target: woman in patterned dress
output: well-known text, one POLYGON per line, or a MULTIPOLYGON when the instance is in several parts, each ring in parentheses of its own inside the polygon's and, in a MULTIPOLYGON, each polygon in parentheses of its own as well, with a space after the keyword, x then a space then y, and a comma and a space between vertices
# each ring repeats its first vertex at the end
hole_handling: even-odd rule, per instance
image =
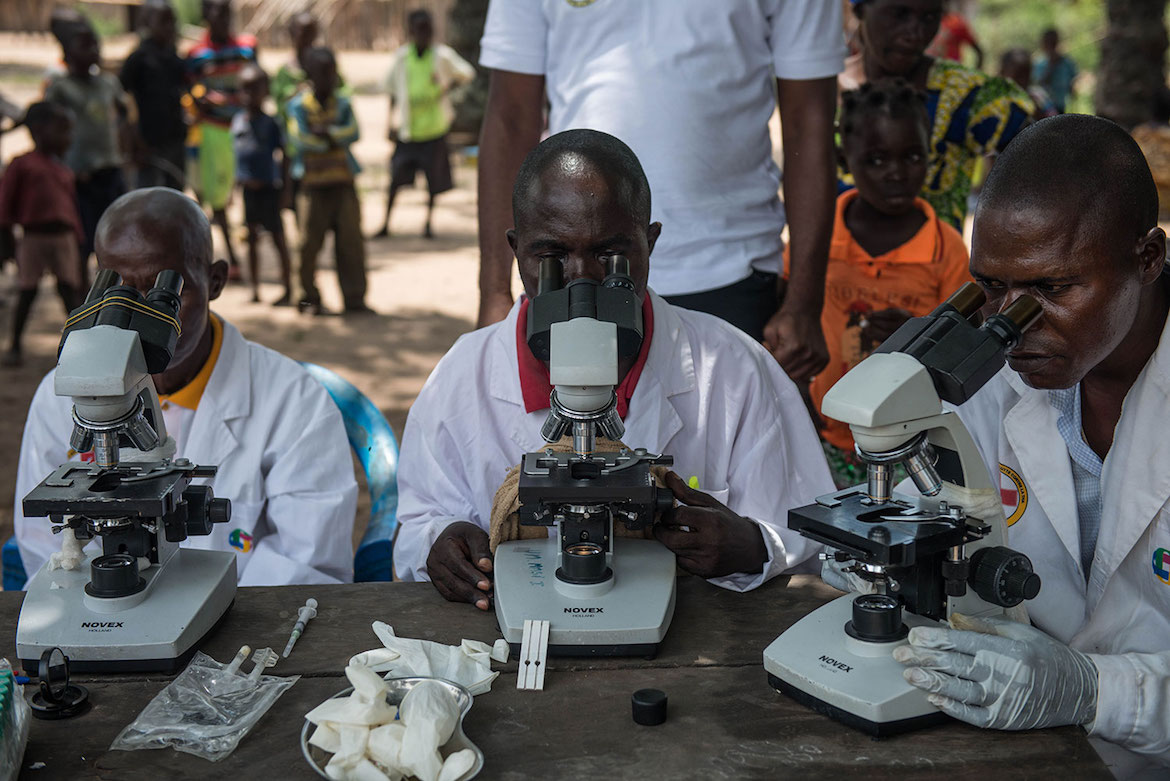
MULTIPOLYGON (((942 218, 962 232, 974 172, 980 158, 998 154, 1028 122, 1034 108, 1025 91, 1009 80, 992 76, 951 61, 931 57, 924 54, 937 32, 943 11, 943 0, 851 0, 859 24, 860 53, 850 58, 840 79, 841 90, 855 89, 865 82, 899 76, 926 93, 931 125, 928 172, 922 195, 942 218)), ((841 175, 841 190, 853 186, 847 175, 841 175)))

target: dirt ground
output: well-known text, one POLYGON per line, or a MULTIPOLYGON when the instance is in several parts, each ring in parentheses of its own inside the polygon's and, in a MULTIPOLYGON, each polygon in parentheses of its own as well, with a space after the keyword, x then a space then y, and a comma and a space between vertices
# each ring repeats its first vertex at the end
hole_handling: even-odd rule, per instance
MULTIPOLYGON (((433 225, 437 239, 419 238, 425 214, 425 189, 421 180, 416 189, 400 193, 391 224, 392 238, 368 241, 369 303, 378 313, 374 318, 312 317, 262 303, 253 305, 245 285, 230 285, 212 309, 240 328, 244 335, 298 360, 322 364, 350 380, 382 410, 400 438, 408 409, 436 362, 461 334, 473 328, 478 298, 474 166, 461 159, 455 171, 456 189, 439 198, 433 225)), ((63 314, 49 279, 45 279, 26 337, 24 367, 0 370, 0 541, 11 535, 16 467, 26 408, 41 378, 52 368, 63 314)), ((340 69, 358 92, 354 102, 363 137, 354 150, 364 170, 359 180, 367 236, 378 228, 384 211, 388 153, 386 97, 374 92, 388 62, 388 55, 366 52, 340 55, 340 69)), ((36 99, 41 70, 56 61, 56 49, 48 39, 0 35, 0 94, 22 105, 36 99)), ((270 302, 280 296, 277 260, 269 242, 263 241, 261 298, 270 302)), ((326 306, 339 310, 342 304, 332 268, 332 249, 328 243, 322 254, 319 281, 326 306)), ((11 313, 12 268, 0 277, 0 331, 6 343, 11 313)), ((30 146, 26 133, 20 130, 0 138, 0 157, 6 161, 30 146)), ((270 50, 262 54, 262 64, 272 71, 290 56, 287 51, 270 50)), ((123 57, 131 41, 106 42, 103 55, 109 58, 123 57)), ((247 253, 242 232, 233 243, 242 263, 247 253)), ((285 220, 291 246, 297 246, 295 227, 290 216, 285 220)), ((369 504, 363 494, 356 537, 369 504)), ((237 200, 229 212, 238 226, 241 207, 237 200)), ((217 251, 223 252, 219 232, 215 231, 217 251)))

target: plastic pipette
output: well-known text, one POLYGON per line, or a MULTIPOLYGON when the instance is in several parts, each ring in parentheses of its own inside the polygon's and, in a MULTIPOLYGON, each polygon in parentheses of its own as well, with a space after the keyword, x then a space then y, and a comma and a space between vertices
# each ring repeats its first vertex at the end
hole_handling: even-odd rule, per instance
POLYGON ((303 607, 299 608, 298 613, 298 619, 291 634, 287 644, 283 652, 282 657, 287 658, 300 635, 302 634, 308 621, 317 616, 317 609, 318 602, 313 598, 309 598, 303 607))

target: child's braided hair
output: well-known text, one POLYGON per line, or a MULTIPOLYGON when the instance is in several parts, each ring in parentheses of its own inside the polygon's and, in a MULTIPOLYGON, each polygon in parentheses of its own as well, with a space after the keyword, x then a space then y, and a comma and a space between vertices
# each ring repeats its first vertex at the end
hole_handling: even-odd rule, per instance
POLYGON ((903 78, 890 78, 864 84, 858 89, 844 92, 838 123, 842 140, 852 133, 870 117, 876 115, 900 118, 909 116, 919 118, 924 128, 929 131, 929 118, 926 106, 926 96, 903 78))

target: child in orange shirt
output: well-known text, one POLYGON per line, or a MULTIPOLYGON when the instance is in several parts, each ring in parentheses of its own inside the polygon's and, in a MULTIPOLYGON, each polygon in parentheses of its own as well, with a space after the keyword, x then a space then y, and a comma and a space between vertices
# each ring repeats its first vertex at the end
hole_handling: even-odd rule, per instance
MULTIPOLYGON (((937 217, 931 206, 919 196, 927 173, 929 126, 925 97, 902 78, 863 85, 859 90, 844 93, 839 121, 842 165, 853 175, 857 188, 839 195, 829 256, 822 324, 830 355, 829 365, 813 381, 809 390, 812 403, 818 411, 825 393, 847 372, 912 316, 926 315, 969 278, 968 252, 958 231, 937 217)), ((826 418, 818 423, 831 469, 840 488, 865 480, 864 465, 856 458, 848 425, 826 418)))

